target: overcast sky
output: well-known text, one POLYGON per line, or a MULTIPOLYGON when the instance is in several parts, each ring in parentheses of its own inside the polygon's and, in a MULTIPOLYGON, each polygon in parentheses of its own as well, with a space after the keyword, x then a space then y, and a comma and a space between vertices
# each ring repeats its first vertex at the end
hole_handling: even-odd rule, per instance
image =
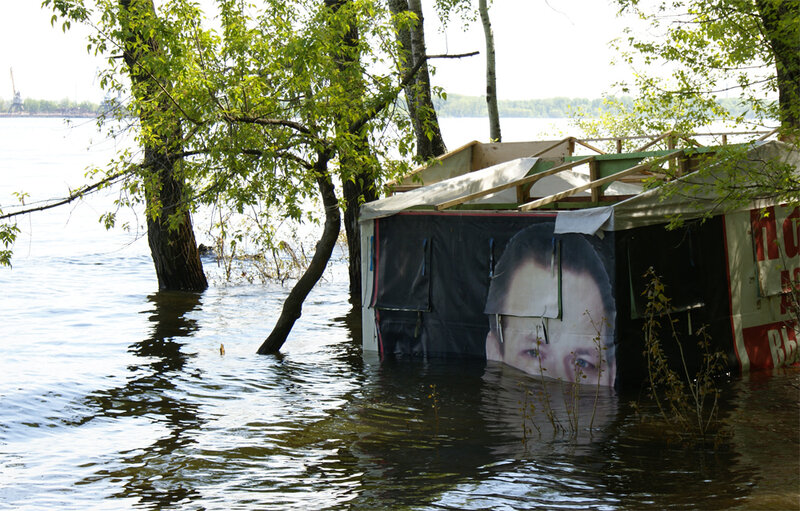
MULTIPOLYGON (((608 65, 614 56, 607 43, 621 34, 622 22, 616 18, 614 7, 604 0, 494 0, 491 11, 497 54, 498 93, 501 100, 557 97, 598 97, 609 91, 612 83, 625 76, 626 69, 608 65)), ((9 69, 13 68, 16 89, 29 98, 100 101, 103 95, 95 76, 103 61, 86 54, 86 30, 76 26, 65 34, 50 25, 50 13, 40 8, 41 0, 0 0, 2 7, 0 22, 0 96, 10 100, 12 93, 9 69)), ((428 54, 481 51, 481 55, 467 59, 438 61, 434 83, 443 87, 448 93, 480 95, 485 92, 484 44, 482 27, 477 23, 464 33, 458 20, 444 34, 439 30, 437 18, 429 0, 425 0, 428 54)))

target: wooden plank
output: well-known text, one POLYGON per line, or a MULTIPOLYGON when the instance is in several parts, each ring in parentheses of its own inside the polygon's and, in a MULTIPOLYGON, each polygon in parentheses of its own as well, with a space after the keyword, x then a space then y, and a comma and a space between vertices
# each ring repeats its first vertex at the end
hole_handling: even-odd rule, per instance
POLYGON ((527 203, 520 205, 517 210, 526 211, 533 209, 552 203, 588 189, 595 188, 619 180, 624 177, 637 172, 648 169, 665 161, 677 157, 685 151, 681 149, 658 158, 651 162, 640 164, 610 176, 605 177, 580 186, 527 203))
POLYGON ((762 141, 765 140, 774 134, 778 132, 780 128, 776 128, 762 136, 757 139, 758 141, 762 141))
POLYGON ((590 162, 594 160, 596 156, 591 156, 577 161, 564 164, 545 171, 541 172, 513 181, 484 190, 435 205, 434 210, 439 211, 494 193, 514 187, 520 187, 527 184, 535 182, 543 178, 590 162))
POLYGON ((575 139, 576 143, 581 145, 598 153, 599 154, 606 154, 606 152, 581 140, 579 139, 575 139))
POLYGON ((539 157, 565 143, 569 143, 569 142, 574 140, 574 137, 569 136, 545 148, 530 156, 531 157, 539 157))
POLYGON ((542 149, 547 149, 547 152, 537 155, 542 157, 562 159, 570 154, 567 147, 562 143, 553 148, 554 139, 545 141, 514 142, 494 143, 484 143, 474 146, 472 153, 472 161, 471 170, 478 170, 519 158, 529 156, 533 153, 540 153, 542 149))
POLYGON ((668 137, 672 134, 672 130, 665 132, 656 138, 652 140, 648 143, 632 152, 642 152, 648 148, 654 145, 660 141, 668 137))

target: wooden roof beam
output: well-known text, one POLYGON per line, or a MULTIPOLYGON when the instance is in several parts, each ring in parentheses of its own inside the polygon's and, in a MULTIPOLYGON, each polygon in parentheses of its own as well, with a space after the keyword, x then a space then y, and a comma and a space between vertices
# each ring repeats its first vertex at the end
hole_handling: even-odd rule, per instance
POLYGON ((575 137, 569 136, 545 148, 530 156, 531 157, 540 157, 551 150, 556 148, 563 144, 576 141, 575 137))
POLYGON ((579 160, 557 166, 547 170, 484 190, 435 205, 434 210, 439 211, 444 210, 484 196, 511 188, 518 187, 534 183, 543 178, 590 162, 594 160, 596 156, 590 156, 579 160))
POLYGON ((676 157, 684 153, 683 148, 658 158, 650 162, 642 163, 613 175, 598 179, 577 187, 533 201, 518 206, 518 210, 523 211, 527 211, 556 202, 562 199, 579 193, 588 189, 592 189, 620 180, 626 176, 652 168, 654 166, 676 157))

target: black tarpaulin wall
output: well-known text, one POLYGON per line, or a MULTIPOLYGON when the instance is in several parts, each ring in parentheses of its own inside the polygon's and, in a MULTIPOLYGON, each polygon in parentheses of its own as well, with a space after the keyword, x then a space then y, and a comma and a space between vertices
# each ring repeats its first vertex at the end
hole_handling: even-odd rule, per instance
POLYGON ((375 220, 374 261, 374 282, 371 306, 375 308, 381 354, 398 354, 473 357, 485 358, 485 343, 489 323, 483 311, 490 278, 490 270, 500 256, 507 241, 518 231, 535 223, 554 223, 555 215, 458 214, 409 212, 375 220))
MULTIPOLYGON (((669 230, 662 224, 616 232, 617 317, 618 333, 617 357, 619 382, 626 386, 637 385, 647 379, 647 364, 643 355, 644 343, 642 332, 646 299, 642 294, 646 285, 645 273, 651 265, 666 286, 665 293, 672 301, 674 327, 680 338, 690 374, 694 375, 703 357, 697 346, 697 336, 689 334, 705 325, 712 341, 711 351, 722 351, 727 355, 729 368, 737 367, 731 330, 729 290, 722 216, 703 221, 692 221, 677 229, 669 230)), ((660 318, 663 327, 659 333, 663 348, 674 369, 683 375, 683 368, 679 365, 681 357, 666 318, 660 318)))
MULTIPOLYGON (((555 222, 555 213, 520 214, 516 213, 426 213, 409 212, 375 220, 373 251, 374 282, 370 305, 375 311, 379 348, 382 354, 423 355, 484 358, 488 323, 484 310, 491 273, 509 240, 519 231, 534 224, 547 224, 552 228, 555 222)), ((613 241, 609 238, 603 244, 608 252, 613 251, 613 241)), ((613 260, 613 254, 606 253, 606 259, 613 260)))

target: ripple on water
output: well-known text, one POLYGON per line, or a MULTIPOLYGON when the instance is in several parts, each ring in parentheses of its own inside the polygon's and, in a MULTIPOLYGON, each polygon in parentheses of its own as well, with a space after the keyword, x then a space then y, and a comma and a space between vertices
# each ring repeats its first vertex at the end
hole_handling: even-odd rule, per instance
MULTIPOLYGON (((535 398, 543 390, 538 380, 509 369, 465 361, 377 360, 362 356, 355 329, 346 322, 361 316, 348 305, 345 267, 340 263, 314 291, 281 355, 253 355, 275 322, 289 288, 276 285, 214 286, 202 294, 157 293, 145 241, 127 247, 130 236, 105 237, 93 231, 97 214, 90 211, 85 227, 53 217, 43 223, 10 272, 0 269, 0 308, 3 324, 0 363, 0 508, 41 509, 323 509, 657 509, 798 508, 800 394, 800 372, 734 380, 726 390, 723 414, 733 435, 720 451, 694 450, 667 442, 659 428, 642 427, 627 404, 630 397, 601 392, 595 410, 593 390, 580 389, 577 434, 555 433, 535 398)), ((565 425, 570 393, 549 385, 552 408, 565 425)))

